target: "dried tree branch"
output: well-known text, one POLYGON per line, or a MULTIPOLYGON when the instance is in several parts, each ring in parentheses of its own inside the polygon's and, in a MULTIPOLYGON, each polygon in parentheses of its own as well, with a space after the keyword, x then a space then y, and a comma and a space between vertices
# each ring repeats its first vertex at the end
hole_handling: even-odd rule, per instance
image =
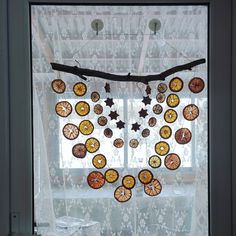
POLYGON ((177 72, 179 72, 185 70, 190 70, 194 67, 198 65, 202 64, 206 62, 206 61, 203 57, 203 59, 196 60, 189 63, 177 66, 169 69, 159 74, 149 75, 143 76, 131 75, 130 73, 127 75, 118 75, 90 69, 82 68, 75 66, 69 66, 61 64, 55 63, 50 63, 52 67, 53 71, 54 70, 70 73, 78 76, 82 79, 84 80, 88 79, 84 76, 89 76, 102 78, 105 79, 114 81, 129 82, 140 82, 146 84, 151 81, 155 81, 157 80, 164 81, 166 77, 167 77, 177 72))

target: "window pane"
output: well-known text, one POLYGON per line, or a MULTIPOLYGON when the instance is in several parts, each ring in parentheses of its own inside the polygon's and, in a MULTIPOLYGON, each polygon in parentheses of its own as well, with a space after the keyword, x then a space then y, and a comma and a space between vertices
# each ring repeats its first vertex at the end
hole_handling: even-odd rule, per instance
POLYGON ((151 90, 150 95, 145 84, 136 82, 122 82, 106 80, 95 77, 87 77, 86 81, 73 74, 51 70, 51 62, 121 75, 149 75, 158 74, 173 67, 203 58, 208 59, 207 6, 200 5, 176 6, 127 6, 31 5, 32 42, 34 143, 34 161, 35 219, 38 231, 42 236, 55 235, 87 235, 100 236, 120 235, 125 236, 208 235, 208 132, 207 63, 196 66, 189 70, 179 71, 169 76, 163 81, 153 81, 149 83, 151 90), (119 174, 119 178, 113 183, 106 182, 102 187, 98 185, 102 180, 97 175, 93 183, 102 188, 93 189, 87 178, 92 171, 98 171, 104 174, 109 169, 115 169, 119 174), (119 198, 116 189, 123 184, 122 180, 125 175, 132 175, 135 179, 135 187, 127 191, 127 202, 120 203, 116 200, 124 200, 122 193, 119 198), (152 185, 143 185, 139 173, 142 169, 147 169, 153 173, 152 185), (170 80, 180 77, 184 87, 178 91, 170 87, 170 80), (85 83, 86 89, 80 88, 77 93, 86 93, 79 96, 75 94, 75 83, 85 83), (57 107, 64 102, 71 105, 67 118, 61 116, 68 111, 65 106, 57 107), (88 104, 88 114, 83 115, 87 108, 76 106, 81 102, 88 104), (86 141, 93 137, 100 142, 89 145, 86 141), (52 82, 56 80, 66 83, 54 88, 52 82), (161 82, 167 86, 167 91, 158 91, 161 82), (93 159, 98 153, 105 156, 106 162, 102 159, 93 159), (98 92, 100 96, 93 101, 92 92, 98 92), (95 105, 102 105, 102 112, 96 111, 95 105), (202 78, 195 81, 190 87, 189 83, 192 78, 202 78), (156 178, 162 186, 153 185, 156 178), (168 146, 158 146, 158 142, 164 142, 168 146), (174 111, 170 116, 165 115, 170 109, 174 111), (180 159, 173 159, 172 153, 178 155, 180 159), (106 83, 110 84, 110 91, 105 89, 106 83), (113 99, 113 104, 108 105, 108 99, 113 99), (65 92, 57 92, 65 86, 65 92), (197 92, 203 84, 204 90, 197 92), (154 168, 157 164, 159 159, 160 167, 154 168), (97 144, 99 149, 93 152, 97 144), (159 158, 150 159, 153 155, 159 158), (177 120, 171 120, 175 115, 177 120), (148 195, 157 194, 153 197, 148 195))

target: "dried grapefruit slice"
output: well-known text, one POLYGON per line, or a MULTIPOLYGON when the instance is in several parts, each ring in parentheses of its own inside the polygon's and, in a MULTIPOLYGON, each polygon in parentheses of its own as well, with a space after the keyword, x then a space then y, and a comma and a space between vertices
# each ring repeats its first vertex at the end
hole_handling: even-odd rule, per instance
POLYGON ((76 139, 77 138, 79 134, 79 130, 77 126, 71 123, 67 123, 63 128, 63 134, 67 139, 72 140, 76 139))
POLYGON ((175 138, 177 142, 177 143, 182 144, 186 144, 191 141, 192 136, 191 131, 187 128, 182 128, 178 130, 177 130, 175 134, 175 138))
POLYGON ((87 91, 87 87, 84 83, 80 82, 76 83, 73 87, 73 89, 74 93, 78 96, 82 96, 85 95, 87 91))
POLYGON ((101 154, 98 154, 94 156, 92 160, 92 164, 93 164, 95 168, 100 169, 104 168, 106 165, 107 161, 105 156, 101 154))
POLYGON ((92 122, 88 120, 83 120, 79 125, 79 129, 82 134, 86 135, 90 135, 93 131, 94 130, 94 126, 92 122))
POLYGON ((161 193, 162 188, 161 184, 157 179, 153 179, 149 184, 145 184, 144 187, 144 191, 147 195, 152 196, 156 196, 161 193))
POLYGON ((132 196, 132 191, 130 189, 126 189, 124 186, 120 186, 118 187, 117 187, 114 193, 114 196, 117 201, 122 202, 120 203, 127 202, 132 196))
POLYGON ((101 172, 97 171, 94 171, 90 173, 89 174, 87 177, 87 182, 90 187, 94 189, 98 189, 102 187, 105 183, 105 179, 103 174, 101 172))
POLYGON ((151 182, 153 178, 153 175, 151 171, 147 169, 144 169, 140 171, 138 175, 138 178, 142 184, 147 184, 151 182))
POLYGON ((191 92, 195 93, 199 93, 204 89, 205 85, 204 80, 198 77, 194 77, 189 83, 188 86, 191 92))
POLYGON ((57 80, 53 80, 51 84, 51 86, 54 92, 59 93, 59 94, 64 93, 65 89, 66 89, 66 85, 65 85, 64 81, 63 81, 60 79, 55 79, 57 80))
POLYGON ((105 178, 108 183, 113 183, 118 180, 119 176, 118 170, 117 172, 115 169, 108 169, 105 173, 105 178))
POLYGON ((70 103, 66 101, 60 101, 62 102, 58 102, 55 107, 55 110, 58 115, 62 117, 66 117, 70 115, 72 111, 72 107, 70 103))
POLYGON ((157 154, 162 156, 166 155, 169 151, 170 148, 168 143, 163 141, 161 141, 155 144, 155 150, 157 154))
POLYGON ((183 111, 183 115, 185 119, 189 121, 193 121, 195 119, 199 116, 199 110, 197 106, 193 104, 190 104, 186 106, 183 111))
POLYGON ((97 151, 100 147, 100 142, 95 138, 88 138, 85 143, 86 148, 88 152, 93 153, 97 151))
POLYGON ((167 169, 168 168, 170 170, 174 170, 178 169, 181 163, 180 157, 176 154, 174 153, 172 153, 168 155, 165 158, 164 163, 167 169))

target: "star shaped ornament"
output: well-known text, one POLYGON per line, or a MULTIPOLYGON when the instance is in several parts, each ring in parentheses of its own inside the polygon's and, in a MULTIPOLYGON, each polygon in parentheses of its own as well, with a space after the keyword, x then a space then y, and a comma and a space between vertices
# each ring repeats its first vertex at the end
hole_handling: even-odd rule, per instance
POLYGON ((145 90, 145 91, 147 95, 151 94, 151 88, 148 84, 145 90))
POLYGON ((116 122, 117 126, 117 128, 121 129, 124 128, 125 124, 126 123, 121 121, 121 120, 118 122, 116 122))
POLYGON ((145 97, 144 96, 142 102, 146 105, 151 104, 151 100, 153 100, 148 96, 145 97))
POLYGON ((104 87, 106 92, 106 93, 110 93, 110 84, 108 83, 106 83, 104 87))
POLYGON ((141 124, 140 126, 137 122, 133 124, 132 125, 131 131, 132 130, 134 130, 136 133, 136 131, 141 129, 140 128, 141 124))
POLYGON ((112 107, 112 105, 114 105, 113 99, 112 98, 108 98, 105 100, 106 106, 112 107))
POLYGON ((116 111, 111 111, 109 115, 112 121, 113 119, 117 120, 117 117, 120 115, 116 113, 118 112, 116 111))
POLYGON ((148 115, 147 110, 148 109, 144 109, 142 108, 139 112, 139 116, 144 118, 148 115))

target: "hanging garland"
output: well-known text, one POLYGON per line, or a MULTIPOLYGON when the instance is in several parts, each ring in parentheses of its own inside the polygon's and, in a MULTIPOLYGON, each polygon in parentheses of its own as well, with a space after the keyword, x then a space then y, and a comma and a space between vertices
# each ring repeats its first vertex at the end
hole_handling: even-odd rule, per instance
MULTIPOLYGON (((178 169, 181 165, 181 159, 177 153, 171 153, 171 148, 167 141, 172 135, 172 130, 170 125, 178 119, 178 113, 174 110, 180 103, 180 97, 176 94, 183 89, 184 83, 182 79, 178 77, 172 78, 168 86, 162 82, 158 84, 157 89, 158 92, 156 96, 157 104, 150 108, 152 99, 150 96, 152 89, 147 83, 155 80, 165 80, 166 77, 176 72, 188 69, 189 71, 194 66, 205 63, 205 59, 200 59, 184 65, 174 67, 164 72, 157 75, 137 76, 132 76, 129 74, 125 76, 116 75, 98 71, 75 67, 66 66, 61 64, 51 63, 53 69, 74 74, 85 80, 87 76, 93 76, 115 81, 140 82, 146 84, 145 92, 147 96, 143 96, 141 101, 145 107, 138 111, 138 116, 143 119, 150 115, 150 109, 156 115, 161 115, 163 112, 162 104, 165 100, 169 108, 164 112, 163 117, 167 124, 160 128, 159 135, 166 141, 159 141, 153 147, 156 154, 149 157, 148 164, 151 168, 156 169, 162 165, 162 161, 160 157, 164 157, 164 164, 166 168, 172 171, 178 169), (169 87, 171 93, 166 97, 165 93, 169 87)), ((98 170, 105 168, 108 164, 105 155, 100 153, 96 154, 100 147, 100 141, 92 136, 87 139, 84 143, 77 143, 72 148, 72 153, 74 157, 79 159, 85 158, 88 153, 95 154, 92 159, 92 164, 97 170, 89 173, 87 177, 87 182, 90 187, 94 189, 98 189, 102 187, 107 183, 113 183, 119 180, 121 176, 118 171, 112 168, 107 169, 104 174, 98 170)), ((144 187, 144 192, 150 196, 156 196, 160 194, 162 190, 162 186, 159 180, 155 178, 151 170, 142 168, 137 177, 128 174, 122 177, 120 186, 115 189, 114 194, 115 199, 120 202, 127 202, 132 196, 132 190, 136 185, 138 180, 144 187)), ((109 83, 105 83, 104 87, 105 91, 109 96, 104 100, 105 104, 110 108, 110 112, 107 117, 103 115, 103 107, 99 104, 94 104, 93 109, 94 113, 98 115, 97 124, 104 128, 103 134, 107 138, 113 138, 113 131, 106 125, 115 120, 117 129, 122 129, 126 128, 127 124, 121 120, 117 110, 111 110, 114 104, 113 98, 110 96, 111 88, 109 83)), ((70 140, 74 140, 78 137, 80 133, 85 136, 93 134, 94 128, 94 124, 89 120, 83 119, 78 126, 68 122, 63 128, 62 132, 65 138, 70 140)), ((131 123, 131 131, 136 132, 141 131, 142 138, 147 138, 150 134, 150 129, 156 126, 157 122, 156 117, 150 117, 147 124, 150 128, 142 127, 138 122, 131 123)), ((192 139, 192 132, 187 128, 180 128, 175 132, 174 137, 176 142, 181 145, 189 143, 192 139)), ((73 110, 72 105, 67 101, 61 101, 56 104, 55 109, 57 115, 64 118, 69 116, 73 110)), ((189 121, 194 121, 199 115, 199 108, 194 104, 189 104, 183 108, 183 117, 189 121)), ((202 92, 205 86, 203 79, 195 76, 188 84, 189 91, 195 94, 202 92)), ((91 111, 90 105, 84 101, 78 101, 74 108, 76 113, 81 117, 86 117, 91 111)), ((76 96, 82 97, 88 92, 86 84, 81 81, 73 85, 73 91, 76 96)), ((65 82, 60 79, 52 80, 51 86, 54 92, 61 94, 65 92, 66 88, 65 82)), ((124 147, 124 141, 120 137, 113 140, 113 146, 118 149, 124 147)), ((91 93, 91 101, 95 103, 100 100, 100 95, 96 90, 91 93)), ((130 139, 128 145, 132 148, 137 148, 139 144, 138 139, 130 139)))

